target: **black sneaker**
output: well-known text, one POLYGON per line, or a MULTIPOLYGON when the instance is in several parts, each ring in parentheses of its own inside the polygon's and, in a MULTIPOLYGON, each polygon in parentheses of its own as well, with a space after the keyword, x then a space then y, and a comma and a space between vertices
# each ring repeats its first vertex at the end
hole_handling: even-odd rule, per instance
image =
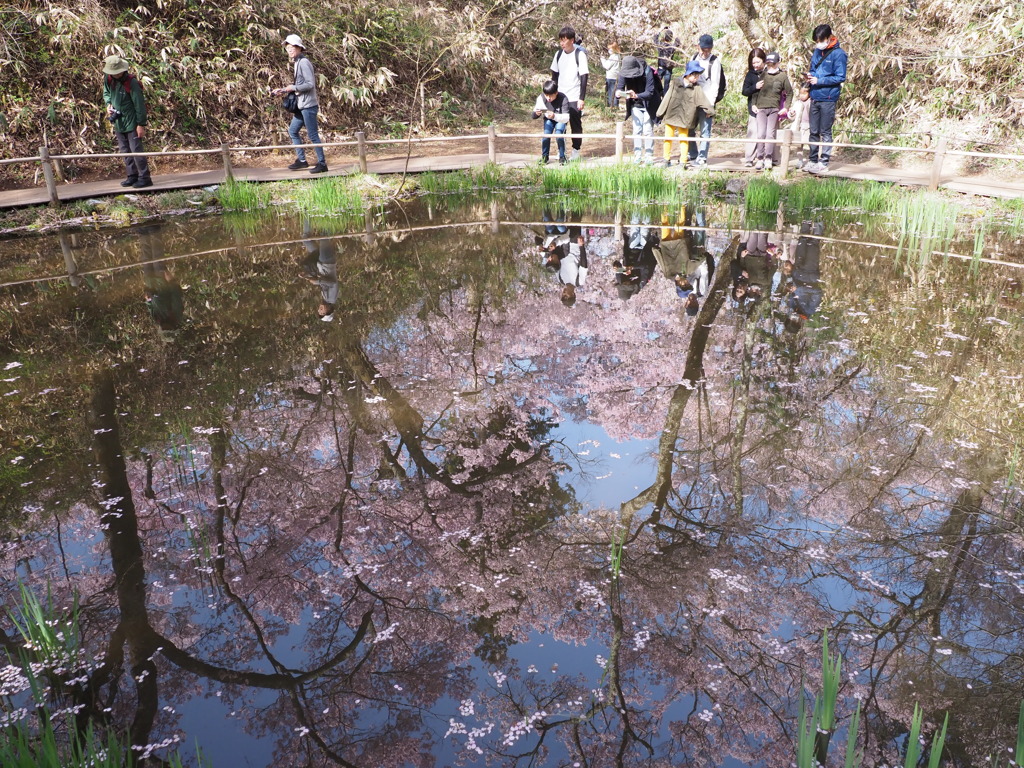
POLYGON ((153 186, 152 180, 147 178, 148 179, 140 179, 131 186, 136 189, 140 189, 149 187, 153 186))
POLYGON ((567 159, 565 155, 560 155, 559 158, 559 164, 564 166, 567 162, 567 159))
POLYGON ((298 161, 298 160, 287 166, 287 169, 292 171, 304 169, 310 167, 306 161, 298 161))
POLYGON ((319 163, 309 170, 309 174, 317 174, 324 173, 328 171, 328 166, 324 163, 319 163))
POLYGON ((549 156, 547 155, 542 155, 539 161, 540 164, 544 165, 548 164, 549 160, 549 156))
POLYGON ((136 178, 128 178, 120 182, 120 187, 132 187, 139 180, 136 178))

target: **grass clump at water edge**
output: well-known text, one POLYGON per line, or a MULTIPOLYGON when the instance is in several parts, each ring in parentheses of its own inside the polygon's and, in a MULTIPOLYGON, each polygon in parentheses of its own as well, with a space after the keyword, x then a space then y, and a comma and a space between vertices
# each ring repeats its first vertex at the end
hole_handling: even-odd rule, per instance
POLYGON ((217 199, 223 208, 228 211, 248 211, 261 209, 269 206, 271 198, 270 191, 263 185, 257 183, 244 181, 236 181, 232 179, 219 186, 216 192, 217 199))

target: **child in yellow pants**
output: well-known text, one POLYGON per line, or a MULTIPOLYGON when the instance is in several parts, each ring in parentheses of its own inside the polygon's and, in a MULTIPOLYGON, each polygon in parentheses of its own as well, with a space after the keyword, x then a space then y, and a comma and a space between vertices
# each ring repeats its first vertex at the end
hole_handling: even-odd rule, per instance
MULTIPOLYGON (((714 115, 714 107, 704 94, 702 88, 695 87, 703 69, 697 61, 689 61, 684 76, 673 79, 666 95, 656 115, 663 120, 665 131, 663 154, 666 167, 670 165, 673 146, 684 135, 691 139, 702 111, 709 117, 714 115)), ((684 155, 681 152, 679 161, 682 165, 684 155)))

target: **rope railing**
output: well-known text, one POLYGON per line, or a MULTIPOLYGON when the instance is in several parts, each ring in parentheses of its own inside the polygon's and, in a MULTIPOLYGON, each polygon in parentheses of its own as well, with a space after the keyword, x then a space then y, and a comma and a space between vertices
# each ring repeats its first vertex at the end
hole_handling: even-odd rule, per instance
MULTIPOLYGON (((469 142, 486 140, 488 161, 497 162, 497 143, 499 139, 571 139, 575 138, 615 142, 615 160, 621 161, 626 153, 626 140, 667 141, 661 137, 626 134, 625 123, 617 122, 614 133, 583 132, 579 133, 547 134, 536 132, 498 132, 493 124, 488 127, 487 133, 455 136, 430 136, 387 139, 367 139, 364 132, 357 132, 354 138, 342 141, 299 144, 281 144, 233 147, 225 142, 218 148, 171 150, 136 153, 98 153, 50 154, 48 146, 41 147, 39 156, 2 159, 0 165, 37 162, 41 164, 50 204, 58 206, 60 202, 54 170, 54 162, 73 160, 121 158, 135 155, 145 157, 220 155, 226 180, 233 180, 232 153, 305 149, 355 147, 360 171, 365 174, 368 169, 368 148, 375 146, 414 145, 439 142, 469 142)), ((1024 161, 1024 154, 982 152, 947 148, 950 141, 971 143, 971 139, 961 136, 950 137, 939 135, 934 146, 907 146, 828 141, 830 147, 868 150, 930 154, 934 157, 929 189, 936 190, 941 179, 943 162, 946 156, 980 158, 998 160, 1024 161)), ((766 144, 782 145, 782 157, 777 172, 784 176, 788 175, 790 154, 797 143, 791 130, 783 129, 778 138, 761 140, 766 144)), ((674 140, 708 142, 712 144, 748 144, 751 138, 714 136, 707 138, 682 136, 674 140)))
MULTIPOLYGON (((632 228, 652 230, 669 228, 678 231, 711 234, 732 234, 739 231, 749 234, 781 235, 780 231, 757 229, 741 230, 725 227, 688 225, 662 222, 632 223, 617 221, 530 221, 501 219, 494 210, 490 218, 476 220, 390 228, 377 230, 369 226, 365 230, 322 236, 307 236, 260 243, 239 244, 161 257, 159 261, 166 262, 238 252, 253 247, 264 248, 287 247, 318 240, 337 242, 354 239, 370 241, 377 237, 394 234, 411 234, 419 232, 486 227, 494 231, 499 227, 546 227, 554 225, 579 227, 583 229, 614 229, 617 237, 621 237, 619 230, 632 228)), ((108 275, 143 267, 148 261, 134 262, 86 270, 69 271, 61 274, 21 279, 0 283, 0 289, 64 280, 73 277, 108 275)), ((876 248, 884 255, 903 250, 901 245, 802 233, 788 233, 795 237, 811 239, 824 243, 876 248)), ((941 250, 933 249, 926 252, 931 256, 1024 270, 1024 263, 941 250)))

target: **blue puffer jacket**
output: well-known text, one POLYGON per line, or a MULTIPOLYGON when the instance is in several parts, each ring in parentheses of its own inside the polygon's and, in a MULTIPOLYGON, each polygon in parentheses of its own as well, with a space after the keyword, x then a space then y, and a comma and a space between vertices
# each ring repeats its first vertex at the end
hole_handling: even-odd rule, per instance
POLYGON ((809 74, 819 80, 816 84, 810 86, 810 97, 812 101, 824 101, 833 102, 837 101, 840 95, 841 85, 846 79, 847 65, 847 54, 836 44, 831 48, 824 50, 815 49, 812 55, 809 74))

